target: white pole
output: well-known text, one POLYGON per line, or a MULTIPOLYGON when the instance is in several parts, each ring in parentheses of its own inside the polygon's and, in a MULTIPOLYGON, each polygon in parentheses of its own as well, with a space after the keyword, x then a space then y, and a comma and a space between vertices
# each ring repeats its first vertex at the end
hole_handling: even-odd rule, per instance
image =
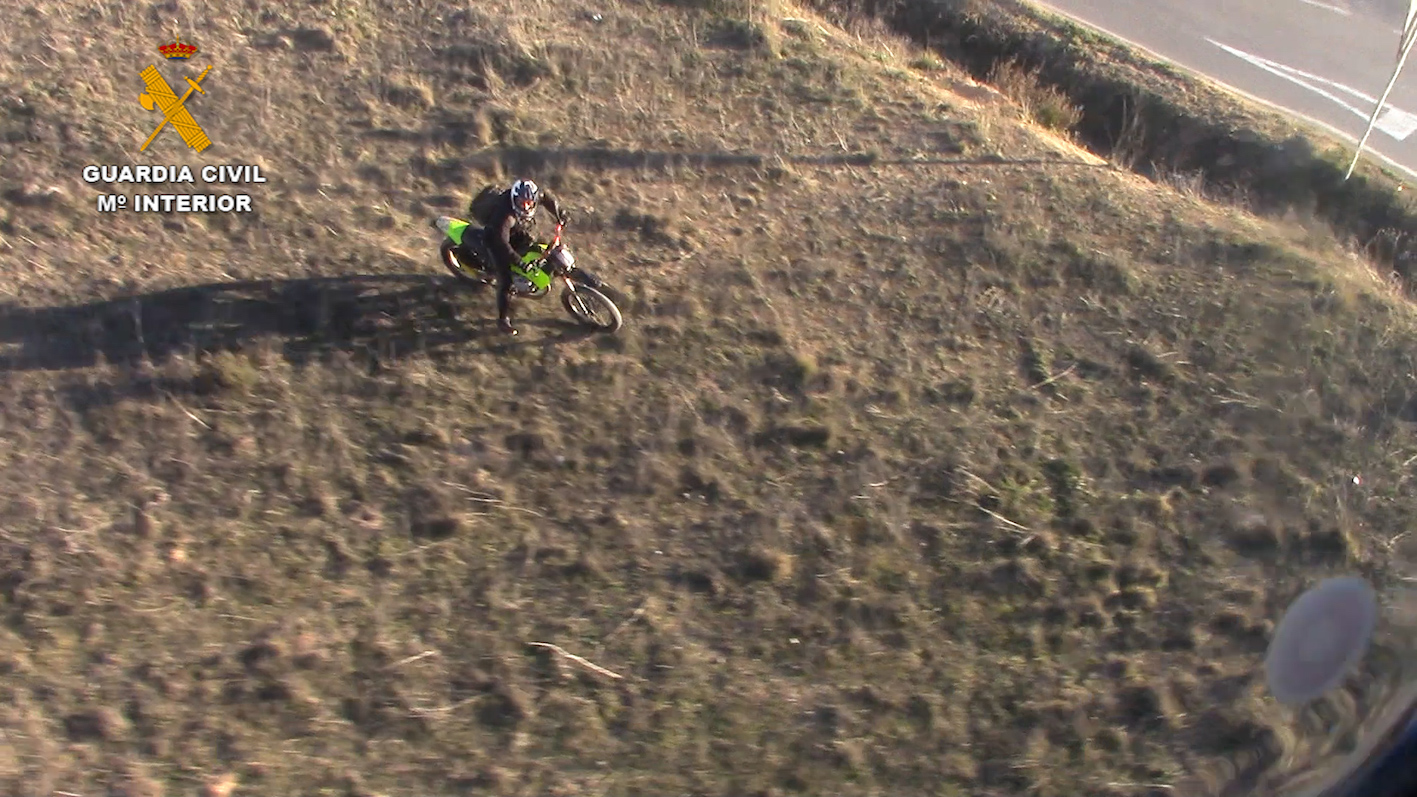
POLYGON ((1406 61, 1417 38, 1417 29, 1414 29, 1413 21, 1417 14, 1417 0, 1412 0, 1409 6, 1406 25, 1403 32, 1398 61, 1387 85, 1376 105, 1363 135, 1359 142, 1354 158, 1345 175, 1345 181, 1350 178, 1375 125, 1378 116, 1382 113, 1387 99, 1405 65, 1406 61))

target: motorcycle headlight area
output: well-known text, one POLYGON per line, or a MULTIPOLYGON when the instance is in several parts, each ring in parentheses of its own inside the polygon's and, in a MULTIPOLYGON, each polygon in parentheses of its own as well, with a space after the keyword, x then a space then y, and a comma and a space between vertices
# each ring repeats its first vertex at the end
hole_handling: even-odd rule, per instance
POLYGON ((568 249, 563 246, 557 246, 547 256, 548 261, 555 267, 568 270, 574 267, 575 263, 574 255, 568 249))

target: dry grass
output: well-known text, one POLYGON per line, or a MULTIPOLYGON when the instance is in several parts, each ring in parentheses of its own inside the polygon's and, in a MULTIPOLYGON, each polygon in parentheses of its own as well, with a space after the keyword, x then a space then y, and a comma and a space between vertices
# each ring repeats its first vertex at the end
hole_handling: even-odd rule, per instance
POLYGON ((452 794, 1149 794, 1221 777, 1247 756, 1266 772, 1300 743, 1257 684, 1272 613, 1306 580, 1336 569, 1381 567, 1381 546, 1417 507, 1401 467, 1413 454, 1411 312, 1334 241, 1254 219, 1082 158, 1073 147, 956 92, 962 74, 867 25, 847 31, 790 6, 687 8, 636 2, 480 5, 353 0, 309 6, 53 2, 19 14, 0 33, 0 80, 15 90, 0 126, 0 189, 32 198, 3 209, 0 413, 6 501, 0 503, 0 785, 6 793, 452 794), (578 336, 547 306, 523 308, 525 336, 509 343, 491 331, 491 296, 454 290, 439 278, 426 218, 458 209, 484 177, 533 173, 580 211, 571 239, 627 295, 627 329, 612 340, 578 336), (262 162, 255 218, 119 216, 96 222, 82 164, 262 162), (144 157, 136 75, 174 21, 217 65, 192 110, 218 144, 194 158, 167 135, 144 157))
POLYGON ((1082 111, 1059 89, 1044 85, 1035 73, 1013 61, 1001 61, 991 71, 989 82, 1017 103, 1029 117, 1047 130, 1065 134, 1077 126, 1082 117, 1082 111))

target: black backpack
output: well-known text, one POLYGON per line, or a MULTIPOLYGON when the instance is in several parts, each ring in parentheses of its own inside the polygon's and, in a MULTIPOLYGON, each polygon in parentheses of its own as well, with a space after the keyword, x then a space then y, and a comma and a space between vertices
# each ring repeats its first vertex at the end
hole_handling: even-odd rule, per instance
POLYGON ((497 210, 498 202, 502 200, 503 190, 494 185, 489 184, 482 188, 469 203, 468 213, 475 221, 485 227, 489 222, 493 213, 497 210))

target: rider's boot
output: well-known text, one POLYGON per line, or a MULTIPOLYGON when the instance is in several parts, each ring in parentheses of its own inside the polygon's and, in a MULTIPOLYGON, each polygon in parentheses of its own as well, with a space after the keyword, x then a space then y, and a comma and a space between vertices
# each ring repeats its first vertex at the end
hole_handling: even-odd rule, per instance
POLYGON ((512 336, 518 335, 518 331, 509 316, 501 315, 498 321, 499 330, 503 333, 512 336))

